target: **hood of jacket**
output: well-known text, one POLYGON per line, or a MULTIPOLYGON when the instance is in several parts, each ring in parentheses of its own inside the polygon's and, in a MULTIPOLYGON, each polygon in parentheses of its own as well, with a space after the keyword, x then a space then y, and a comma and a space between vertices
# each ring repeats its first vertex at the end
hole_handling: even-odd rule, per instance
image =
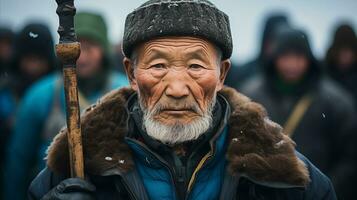
POLYGON ((279 30, 275 37, 274 45, 272 48, 272 55, 267 61, 264 67, 264 75, 270 86, 277 82, 277 80, 281 80, 276 69, 275 63, 278 57, 288 52, 292 52, 301 54, 306 56, 308 60, 309 66, 307 71, 304 75, 301 82, 297 86, 299 92, 303 92, 308 89, 313 88, 321 77, 322 71, 320 66, 317 60, 314 56, 310 45, 308 37, 306 33, 300 30, 295 29, 286 27, 279 30))
POLYGON ((49 29, 46 25, 39 23, 30 23, 23 28, 15 37, 15 45, 14 49, 15 49, 13 61, 14 61, 13 65, 13 69, 15 73, 19 72, 19 61, 25 56, 30 54, 34 54, 43 58, 47 60, 50 68, 50 72, 54 70, 57 66, 54 48, 54 44, 52 36, 49 29))
MULTIPOLYGON (((260 182, 279 183, 297 186, 306 186, 309 182, 309 174, 305 165, 296 155, 294 142, 288 137, 284 135, 281 127, 274 122, 270 121, 264 108, 259 104, 253 102, 248 98, 231 88, 226 87, 218 92, 226 98, 231 108, 231 113, 228 122, 228 145, 226 155, 228 171, 232 176, 243 175, 254 181, 260 182)), ((122 88, 111 92, 104 96, 95 104, 87 108, 81 119, 83 151, 84 151, 85 171, 88 174, 99 175, 106 175, 110 171, 115 171, 120 174, 127 173, 134 168, 133 154, 129 147, 125 141, 125 137, 128 133, 128 128, 127 124, 128 118, 127 101, 134 91, 128 88, 122 88), (110 156, 112 159, 105 159, 110 156)), ((62 174, 69 175, 69 157, 68 153, 67 130, 63 129, 54 139, 48 150, 47 163, 48 167, 53 171, 62 174)))
POLYGON ((57 61, 55 56, 53 39, 49 29, 47 26, 41 23, 30 23, 23 28, 15 37, 14 46, 14 50, 8 72, 11 75, 10 86, 13 90, 16 98, 20 98, 24 94, 26 90, 31 84, 40 79, 40 78, 53 72, 57 69, 57 61), (23 58, 29 55, 34 55, 39 57, 47 61, 48 65, 48 69, 44 73, 39 76, 33 76, 25 72, 21 68, 20 63, 23 58))
POLYGON ((269 16, 268 16, 266 21, 265 22, 264 28, 261 40, 260 51, 258 58, 262 61, 265 61, 266 57, 264 54, 267 45, 271 45, 275 36, 280 29, 285 27, 289 27, 289 21, 287 16, 283 13, 275 13, 269 16))

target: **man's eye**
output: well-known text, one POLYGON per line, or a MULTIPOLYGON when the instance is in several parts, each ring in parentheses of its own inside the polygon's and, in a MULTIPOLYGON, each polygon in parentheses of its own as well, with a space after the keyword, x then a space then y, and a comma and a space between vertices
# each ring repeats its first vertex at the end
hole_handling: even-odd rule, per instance
POLYGON ((188 67, 190 67, 190 69, 197 69, 195 70, 199 69, 203 69, 204 67, 198 64, 192 64, 188 67))
POLYGON ((153 65, 149 68, 160 69, 164 69, 165 67, 165 65, 163 64, 157 64, 153 65))

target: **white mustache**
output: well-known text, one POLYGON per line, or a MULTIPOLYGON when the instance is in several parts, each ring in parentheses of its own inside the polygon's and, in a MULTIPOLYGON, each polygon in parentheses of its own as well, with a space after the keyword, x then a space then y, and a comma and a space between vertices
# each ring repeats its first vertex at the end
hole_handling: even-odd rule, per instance
POLYGON ((189 103, 189 104, 186 102, 181 105, 176 105, 178 104, 173 105, 158 103, 152 108, 151 113, 154 114, 158 114, 162 112, 162 111, 169 110, 190 110, 198 114, 202 114, 202 112, 199 106, 195 103, 189 103))

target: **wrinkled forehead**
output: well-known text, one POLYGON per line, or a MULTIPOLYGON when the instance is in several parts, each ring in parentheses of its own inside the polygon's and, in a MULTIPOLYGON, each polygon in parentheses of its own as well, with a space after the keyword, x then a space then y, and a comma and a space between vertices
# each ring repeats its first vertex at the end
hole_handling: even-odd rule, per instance
POLYGON ((201 38, 191 37, 176 37, 170 36, 172 37, 163 37, 150 40, 144 43, 137 48, 138 53, 142 56, 146 56, 148 55, 155 54, 164 56, 166 54, 170 54, 173 56, 172 54, 181 55, 190 55, 192 54, 203 55, 203 57, 211 58, 216 58, 220 51, 215 45, 207 40, 201 38))

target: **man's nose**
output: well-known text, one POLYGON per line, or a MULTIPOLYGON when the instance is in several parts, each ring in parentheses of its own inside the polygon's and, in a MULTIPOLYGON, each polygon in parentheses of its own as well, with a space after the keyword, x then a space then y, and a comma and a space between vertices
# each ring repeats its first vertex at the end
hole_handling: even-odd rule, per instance
POLYGON ((168 76, 166 80, 168 85, 165 91, 165 94, 170 97, 175 98, 177 99, 186 97, 190 94, 188 86, 189 81, 185 75, 183 71, 177 71, 168 76))

